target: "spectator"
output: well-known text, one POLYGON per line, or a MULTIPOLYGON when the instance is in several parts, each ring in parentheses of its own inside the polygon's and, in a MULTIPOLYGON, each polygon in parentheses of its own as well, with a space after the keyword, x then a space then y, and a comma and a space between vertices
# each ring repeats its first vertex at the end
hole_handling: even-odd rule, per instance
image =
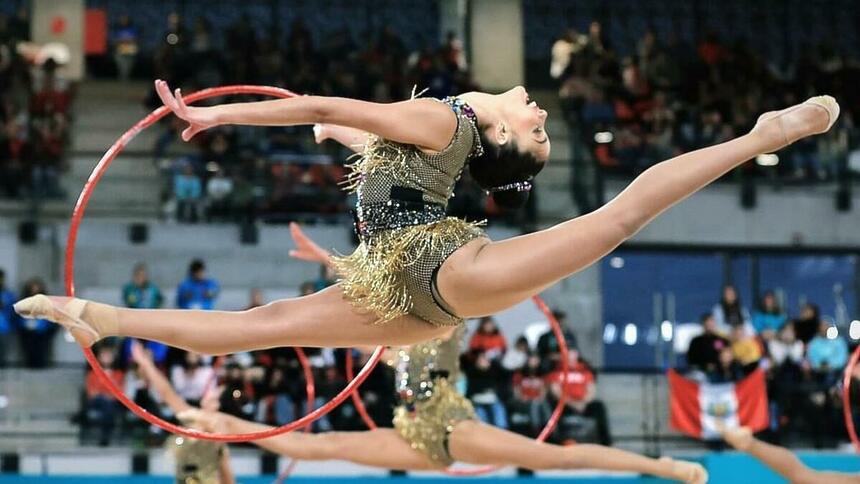
MULTIPOLYGON (((18 334, 22 356, 26 367, 34 369, 42 369, 47 367, 50 360, 54 336, 59 326, 47 320, 25 318, 21 320, 18 334)), ((41 279, 33 278, 26 282, 21 292, 22 299, 38 294, 46 294, 47 290, 41 279)))
POLYGON ((287 377, 285 370, 281 366, 277 366, 270 369, 263 381, 262 395, 267 396, 259 406, 258 420, 269 422, 265 415, 270 405, 273 416, 271 423, 280 426, 295 420, 296 410, 296 404, 295 395, 301 393, 297 387, 297 380, 287 377))
MULTIPOLYGON (((234 362, 230 362, 226 366, 224 381, 223 385, 224 389, 220 398, 220 411, 246 420, 252 420, 256 412, 253 387, 249 377, 250 375, 243 370, 243 368, 234 362)), ((212 387, 204 387, 204 391, 201 395, 201 397, 212 387)))
MULTIPOLYGON (((551 328, 539 337, 536 347, 537 354, 541 359, 544 373, 555 370, 560 362, 560 349, 559 342, 551 328)), ((578 348, 577 339, 574 332, 567 320, 567 315, 562 311, 557 310, 553 312, 553 316, 558 322, 564 336, 565 341, 569 350, 578 348)))
POLYGON ((479 326, 469 341, 468 349, 471 351, 482 352, 485 356, 491 360, 501 360, 505 353, 507 346, 505 339, 492 317, 483 317, 480 321, 479 326))
POLYGON ((201 355, 193 352, 186 352, 183 364, 174 366, 171 370, 170 377, 171 382, 177 393, 191 405, 198 405, 205 393, 213 387, 216 382, 213 367, 204 364, 201 355))
POLYGON ((707 381, 711 383, 727 383, 739 381, 745 376, 745 371, 743 366, 734 358, 734 354, 730 347, 725 347, 718 353, 718 363, 716 369, 707 374, 707 381))
POLYGON ((119 17, 117 25, 113 34, 113 42, 114 60, 117 66, 119 78, 124 81, 128 80, 131 76, 137 57, 139 51, 138 40, 139 33, 137 27, 133 24, 129 15, 124 14, 119 17))
POLYGON ((818 306, 812 303, 804 303, 801 308, 800 314, 799 318, 795 321, 794 325, 797 338, 804 344, 808 344, 816 335, 820 331, 821 323, 820 314, 818 306))
POLYGON ((560 365, 551 373, 547 377, 551 394, 556 402, 560 398, 563 392, 567 397, 565 414, 594 419, 597 443, 611 447, 612 441, 609 429, 608 418, 605 406, 602 401, 596 398, 596 378, 593 370, 587 362, 579 358, 579 352, 573 349, 568 351, 569 361, 568 373, 564 374, 560 365))
POLYGON ((775 295, 772 291, 766 291, 762 297, 760 307, 758 311, 754 313, 752 323, 757 334, 765 341, 769 341, 773 339, 777 331, 785 325, 787 318, 782 312, 777 302, 775 295))
POLYGON ((553 45, 551 51, 551 55, 550 76, 554 79, 561 80, 571 61, 571 56, 580 51, 588 40, 570 27, 553 45))
POLYGON ((813 370, 825 373, 840 371, 843 369, 848 359, 848 349, 846 341, 837 335, 832 335, 828 334, 831 328, 835 331, 836 328, 825 322, 820 322, 819 327, 818 334, 809 342, 807 350, 807 358, 813 370))
POLYGON ((730 335, 731 348, 734 359, 744 366, 757 363, 762 358, 762 349, 757 339, 747 334, 742 326, 733 326, 730 335))
POLYGON ((174 194, 177 205, 177 218, 180 222, 191 223, 197 223, 199 216, 200 205, 202 201, 202 184, 200 179, 196 174, 193 167, 190 163, 186 162, 181 165, 180 172, 174 176, 174 194))
POLYGON ((0 368, 4 368, 8 360, 9 342, 8 340, 11 333, 16 326, 17 316, 13 309, 13 305, 17 300, 16 295, 6 287, 6 277, 4 269, 0 269, 0 368))
POLYGON ((687 363, 690 368, 701 373, 700 377, 716 371, 720 360, 720 353, 725 349, 730 348, 730 342, 718 332, 717 327, 716 320, 710 312, 701 316, 700 320, 703 328, 703 333, 692 339, 689 346, 687 354, 687 363))
POLYGON ((751 327, 749 311, 741 304, 734 285, 724 285, 721 300, 713 307, 713 314, 718 330, 725 334, 729 334, 733 326, 743 326, 747 331, 751 327))
POLYGON ((319 276, 313 283, 314 292, 320 291, 336 283, 337 278, 336 274, 333 268, 321 263, 319 271, 319 276))
POLYGON ((535 436, 539 433, 540 429, 549 418, 551 411, 547 402, 547 382, 541 375, 541 362, 539 357, 533 355, 528 357, 524 365, 514 373, 512 378, 513 394, 511 405, 523 407, 527 409, 529 417, 528 431, 525 435, 535 436))
POLYGON ((477 415, 480 420, 500 428, 507 429, 508 425, 507 413, 503 403, 501 383, 506 380, 503 378, 504 372, 497 360, 489 358, 485 353, 478 350, 471 350, 461 358, 463 371, 466 376, 467 386, 466 397, 472 401, 477 415))
POLYGON ((768 353, 773 366, 781 366, 785 364, 791 364, 799 366, 803 362, 804 354, 804 345, 796 337, 793 323, 787 321, 780 329, 775 338, 773 338, 767 342, 768 353))
MULTIPOLYGON (((95 423, 99 430, 99 445, 105 447, 109 445, 119 408, 118 402, 107 386, 97 374, 91 370, 87 372, 85 387, 87 400, 85 409, 86 421, 95 423)), ((111 381, 121 389, 124 385, 124 372, 115 368, 115 348, 108 345, 100 345, 95 351, 99 362, 111 381)))
MULTIPOLYGON (((143 263, 138 263, 134 267, 131 281, 122 288, 122 299, 125 306, 129 308, 140 309, 156 309, 162 307, 164 301, 162 293, 158 287, 149 280, 147 266, 143 263)), ((153 360, 159 365, 163 365, 167 357, 168 349, 167 345, 153 341, 145 341, 144 345, 152 354, 153 360)), ((123 342, 122 350, 123 360, 126 361, 130 355, 130 349, 133 339, 129 338, 123 342)))
POLYGON ((206 277, 206 268, 204 263, 201 259, 196 259, 191 262, 188 272, 188 277, 178 286, 176 299, 177 305, 180 309, 197 309, 210 310, 214 309, 215 301, 219 293, 220 289, 217 281, 206 277))
POLYGON ((502 367, 506 370, 512 372, 522 369, 526 364, 531 354, 527 338, 524 336, 520 336, 516 341, 513 348, 507 351, 501 361, 502 367))
POLYGON ((206 186, 207 200, 207 221, 211 221, 214 219, 228 220, 233 216, 231 206, 231 194, 233 190, 233 180, 225 174, 224 170, 219 168, 208 181, 206 186))

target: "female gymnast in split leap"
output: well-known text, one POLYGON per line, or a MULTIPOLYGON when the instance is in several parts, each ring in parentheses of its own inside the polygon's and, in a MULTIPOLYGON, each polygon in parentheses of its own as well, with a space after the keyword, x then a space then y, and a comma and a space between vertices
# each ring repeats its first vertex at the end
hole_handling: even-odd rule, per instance
MULTIPOLYGON (((584 444, 565 447, 543 443, 479 422, 469 401, 454 388, 459 374, 459 360, 462 331, 449 327, 450 334, 415 346, 390 352, 386 357, 397 372, 399 405, 395 411, 394 427, 365 431, 333 432, 310 434, 294 432, 252 443, 278 454, 301 460, 346 460, 365 465, 400 470, 440 470, 456 461, 475 464, 514 466, 536 470, 545 469, 573 470, 583 468, 642 473, 693 484, 705 484, 708 473, 698 464, 666 458, 653 459, 629 452, 602 446, 584 444)), ((219 413, 209 405, 197 410, 181 400, 141 346, 133 347, 133 356, 146 379, 175 410, 182 409, 178 417, 195 428, 218 433, 242 433, 262 430, 270 427, 219 413)), ((211 446, 224 444, 202 442, 211 446)))
MULTIPOLYGON (((170 437, 168 441, 168 449, 174 454, 176 482, 181 483, 218 484, 235 484, 236 480, 231 466, 228 446, 224 443, 180 437, 170 437)), ((131 355, 137 366, 139 376, 170 410, 175 415, 195 409, 176 392, 169 381, 156 366, 151 355, 139 342, 132 342, 131 355)), ((220 407, 220 390, 207 390, 200 402, 200 410, 208 412, 217 412, 220 407)), ((192 427, 202 430, 192 422, 192 427)))
POLYGON ((36 296, 14 305, 20 315, 52 320, 67 327, 83 347, 104 337, 118 335, 149 339, 201 353, 218 354, 281 346, 346 347, 365 345, 410 345, 440 336, 466 318, 494 314, 591 265, 633 235, 662 212, 758 154, 773 152, 802 138, 827 131, 837 119, 840 106, 829 96, 817 97, 783 110, 763 114, 749 133, 731 141, 678 156, 647 169, 620 194, 598 210, 541 231, 500 241, 490 241, 477 226, 444 214, 455 183, 464 169, 502 205, 513 205, 527 197, 533 179, 549 158, 550 142, 544 129, 547 113, 530 100, 525 88, 517 87, 498 95, 471 92, 442 100, 416 99, 388 105, 334 97, 305 96, 279 100, 200 107, 186 106, 178 89, 174 94, 162 80, 155 86, 165 105, 190 125, 182 134, 185 141, 204 129, 228 123, 260 126, 322 124, 332 138, 356 148, 358 160, 346 182, 358 194, 355 228, 362 243, 351 255, 333 260, 341 281, 333 287, 310 296, 278 301, 260 308, 238 312, 127 309, 65 297, 36 296))

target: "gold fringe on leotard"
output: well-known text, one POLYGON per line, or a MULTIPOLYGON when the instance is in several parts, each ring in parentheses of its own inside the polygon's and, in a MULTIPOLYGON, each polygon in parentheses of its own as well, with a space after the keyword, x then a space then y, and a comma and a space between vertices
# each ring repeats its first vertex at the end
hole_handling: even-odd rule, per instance
MULTIPOLYGON (((387 322, 411 312, 413 308, 413 299, 410 294, 417 285, 428 285, 429 281, 410 280, 410 276, 425 272, 405 270, 415 264, 435 265, 428 268, 431 273, 437 269, 452 251, 483 234, 477 223, 471 223, 449 216, 437 222, 381 232, 361 243, 351 255, 333 258, 334 269, 342 279, 341 284, 346 298, 358 307, 372 311, 379 317, 378 324, 387 322)), ((431 288, 426 287, 428 295, 431 288)))

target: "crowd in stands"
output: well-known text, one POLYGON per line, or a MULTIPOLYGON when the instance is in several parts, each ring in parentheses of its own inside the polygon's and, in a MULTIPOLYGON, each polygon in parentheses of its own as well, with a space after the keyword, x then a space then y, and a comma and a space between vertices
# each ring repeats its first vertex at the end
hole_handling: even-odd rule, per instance
POLYGON ((32 56, 32 49, 24 48, 30 38, 30 23, 27 10, 22 8, 11 18, 0 13, 0 198, 30 199, 58 198, 64 195, 58 179, 65 167, 71 120, 71 105, 74 95, 73 88, 58 71, 58 65, 51 56, 46 59, 32 56))
MULTIPOLYGON (((683 44, 677 37, 660 40, 654 31, 647 31, 639 41, 634 52, 623 57, 618 55, 599 21, 593 21, 586 33, 569 30, 552 45, 550 74, 556 80, 570 134, 572 171, 571 188, 574 200, 581 212, 589 212, 602 204, 603 173, 635 174, 658 162, 681 153, 722 142, 745 133, 753 126, 759 114, 800 102, 814 94, 829 93, 844 101, 842 119, 827 135, 801 141, 780 153, 778 167, 761 170, 752 162, 738 169, 734 177, 767 176, 781 181, 828 180, 843 178, 848 166, 849 147, 856 146, 859 133, 856 128, 854 94, 850 89, 860 72, 847 56, 825 45, 807 49, 786 61, 779 58, 767 58, 743 42, 725 43, 714 33, 705 34, 696 45, 683 44)), ((774 159, 763 160, 763 164, 772 164, 774 159)))
POLYGON ((776 294, 769 291, 763 294, 758 308, 752 312, 742 304, 734 287, 728 284, 723 290, 722 297, 712 310, 701 317, 702 333, 691 340, 686 357, 689 377, 713 383, 737 382, 757 368, 764 369, 767 376, 771 423, 768 430, 771 437, 776 440, 806 436, 815 447, 834 445, 844 433, 844 426, 841 422, 841 395, 840 378, 848 360, 848 343, 832 324, 822 319, 817 306, 810 302, 803 304, 798 315, 790 318, 781 308, 776 294))
MULTIPOLYGON (((347 29, 336 31, 317 44, 306 25, 297 19, 283 37, 255 30, 246 15, 218 33, 203 18, 194 19, 191 29, 177 13, 171 13, 163 40, 154 52, 143 52, 138 45, 136 28, 131 18, 122 15, 113 33, 113 55, 120 78, 129 78, 132 65, 152 64, 152 74, 187 92, 206 87, 228 84, 257 84, 287 87, 297 93, 338 96, 381 102, 409 99, 414 86, 426 87, 425 96, 442 97, 476 88, 468 73, 460 43, 453 35, 438 48, 409 51, 397 32, 388 26, 359 43, 347 29), (225 38, 224 48, 216 48, 212 37, 225 38)), ((258 218, 275 222, 298 219, 335 219, 347 213, 347 196, 339 187, 350 151, 331 142, 316 146, 309 127, 273 127, 267 128, 219 127, 194 137, 191 154, 172 156, 171 146, 178 141, 182 125, 172 116, 162 123, 163 132, 154 148, 155 157, 165 173, 165 215, 181 222, 218 221, 251 222, 258 218)), ((475 190, 464 180, 463 199, 453 209, 476 218, 485 216, 484 197, 469 197, 475 190)), ((146 102, 149 108, 161 105, 153 90, 146 102)), ((252 96, 234 96, 231 101, 258 99, 252 96)))

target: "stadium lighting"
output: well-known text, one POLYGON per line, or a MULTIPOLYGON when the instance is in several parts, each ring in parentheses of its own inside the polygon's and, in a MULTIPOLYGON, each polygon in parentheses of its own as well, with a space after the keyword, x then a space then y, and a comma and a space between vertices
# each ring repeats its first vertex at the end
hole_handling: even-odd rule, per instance
POLYGON ((837 327, 833 326, 831 326, 827 329, 826 334, 827 338, 832 340, 838 338, 839 334, 837 327))
POLYGON ((638 337, 638 330, 635 324, 629 322, 624 329, 623 339, 624 343, 631 346, 636 344, 638 337))
POLYGON ((604 132, 599 132, 595 133, 594 137, 594 141, 599 144, 606 144, 610 143, 614 140, 614 136, 611 132, 607 131, 602 131, 604 132))
POLYGON ((756 157, 756 163, 761 166, 775 166, 779 163, 779 159, 778 155, 774 154, 761 154, 756 157))
POLYGON ((852 340, 856 340, 860 339, 860 320, 854 320, 850 323, 849 330, 849 336, 852 340))
POLYGON ((615 257, 610 258, 609 262, 610 266, 611 267, 615 269, 620 269, 624 267, 625 262, 623 258, 615 256, 615 257))
POLYGON ((673 326, 671 322, 665 319, 661 324, 661 335, 663 340, 667 342, 673 340, 673 326))
POLYGON ((616 341, 617 335, 617 329, 615 325, 611 323, 607 323, 604 328, 603 337, 605 344, 612 344, 616 341))

